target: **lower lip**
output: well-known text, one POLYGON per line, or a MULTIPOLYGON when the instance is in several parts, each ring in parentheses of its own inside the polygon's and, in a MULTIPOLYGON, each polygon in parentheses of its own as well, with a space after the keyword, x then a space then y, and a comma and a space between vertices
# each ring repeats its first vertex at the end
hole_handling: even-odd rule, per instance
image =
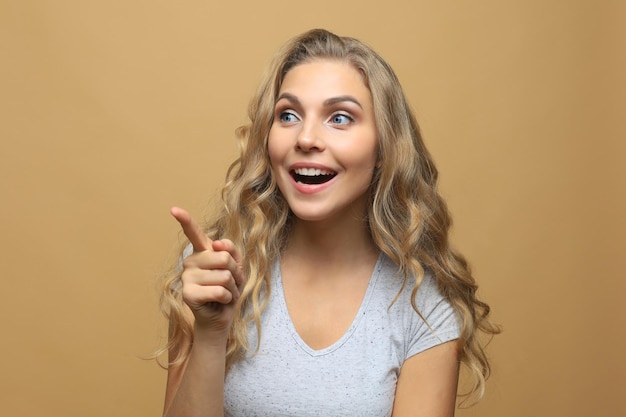
POLYGON ((324 183, 320 184, 307 184, 296 182, 294 178, 290 175, 291 182, 294 187, 299 193, 304 194, 314 194, 322 191, 329 187, 335 180, 336 176, 330 180, 324 183))

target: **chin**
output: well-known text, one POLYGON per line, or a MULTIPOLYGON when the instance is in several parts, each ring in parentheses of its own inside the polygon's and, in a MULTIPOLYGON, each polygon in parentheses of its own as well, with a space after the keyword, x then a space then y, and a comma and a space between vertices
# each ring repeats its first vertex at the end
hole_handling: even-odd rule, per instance
POLYGON ((322 221, 328 218, 328 217, 321 213, 317 212, 313 213, 309 212, 296 211, 292 210, 292 212, 297 220, 299 221, 310 222, 317 222, 322 221))
POLYGON ((328 222, 351 223, 356 220, 364 218, 366 214, 358 214, 366 210, 357 209, 354 207, 350 207, 340 210, 319 209, 307 208, 306 209, 295 207, 295 211, 293 208, 291 210, 295 217, 298 221, 309 222, 313 223, 318 222, 328 222))

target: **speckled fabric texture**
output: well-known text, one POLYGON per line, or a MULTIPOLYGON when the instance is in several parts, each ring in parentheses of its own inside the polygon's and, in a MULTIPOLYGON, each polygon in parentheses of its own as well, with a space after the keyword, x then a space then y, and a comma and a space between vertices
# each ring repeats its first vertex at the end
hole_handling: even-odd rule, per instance
MULTIPOLYGON (((396 302, 390 305, 402 285, 397 275, 397 266, 388 258, 381 254, 378 260, 361 306, 350 328, 335 344, 320 350, 313 350, 299 337, 289 317, 282 287, 282 281, 278 264, 274 268, 269 306, 262 316, 262 338, 259 352, 233 365, 226 378, 225 393, 226 416, 235 417, 330 417, 391 416, 397 379, 403 363, 406 359, 433 346, 458 338, 460 333, 458 322, 450 305, 440 294, 432 277, 427 275, 416 297, 416 305, 432 329, 432 331, 410 306, 411 285, 407 285, 396 302)), ((256 329, 251 327, 249 333, 251 345, 256 348, 256 329)))

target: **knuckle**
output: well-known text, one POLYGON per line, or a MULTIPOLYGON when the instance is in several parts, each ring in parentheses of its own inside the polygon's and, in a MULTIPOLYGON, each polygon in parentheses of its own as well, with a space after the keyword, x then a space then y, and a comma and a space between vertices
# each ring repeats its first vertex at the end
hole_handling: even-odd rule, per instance
POLYGON ((218 282, 218 284, 223 286, 228 284, 232 279, 232 276, 229 270, 221 269, 223 270, 216 270, 215 273, 216 279, 218 282))
POLYGON ((198 294, 196 290, 197 289, 192 288, 189 286, 185 286, 182 291, 182 295, 183 301, 188 304, 193 304, 197 302, 198 300, 198 294))
POLYGON ((194 253, 184 258, 182 262, 183 268, 187 269, 190 268, 196 267, 198 263, 198 259, 200 255, 200 253, 194 253))
POLYGON ((235 246, 233 242, 229 239, 222 239, 221 241, 224 245, 224 246, 228 248, 229 251, 235 248, 235 246))
POLYGON ((230 254, 228 252, 222 251, 220 252, 216 252, 215 257, 216 255, 216 262, 220 265, 218 266, 224 267, 228 265, 229 263, 230 258, 230 254))
POLYGON ((183 259, 182 264, 183 268, 186 269, 190 268, 193 264, 192 260, 189 258, 192 256, 190 256, 183 259))
POLYGON ((215 296, 215 301, 225 304, 229 303, 232 299, 232 295, 230 291, 229 291, 225 288, 221 286, 217 286, 213 288, 214 298, 215 296))
POLYGON ((189 269, 185 269, 182 273, 180 279, 183 285, 184 286, 192 281, 192 273, 189 269))
POLYGON ((201 270, 200 270, 196 268, 190 268, 185 270, 184 270, 182 274, 181 275, 181 280, 184 286, 185 285, 191 284, 197 282, 202 278, 200 276, 201 270))

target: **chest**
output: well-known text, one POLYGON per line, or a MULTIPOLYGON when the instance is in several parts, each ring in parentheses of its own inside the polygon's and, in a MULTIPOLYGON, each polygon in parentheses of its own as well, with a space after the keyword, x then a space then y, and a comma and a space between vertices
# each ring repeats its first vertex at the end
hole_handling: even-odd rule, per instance
POLYGON ((318 286, 300 286, 296 283, 285 283, 283 288, 284 294, 284 301, 287 315, 286 319, 290 321, 295 331, 304 342, 313 349, 319 350, 330 346, 340 339, 348 330, 354 321, 364 301, 368 286, 369 276, 356 279, 347 284, 343 283, 330 287, 318 286))
POLYGON ((320 348, 313 347, 302 338, 290 316, 285 299, 280 274, 275 267, 267 307, 261 316, 260 345, 256 326, 252 325, 248 328, 248 339, 252 353, 234 363, 225 380, 225 411, 227 416, 302 417, 391 416, 398 376, 406 358, 459 336, 459 327, 451 307, 442 297, 433 281, 426 276, 414 301, 423 315, 433 321, 427 326, 411 306, 411 286, 403 286, 397 279, 397 269, 387 258, 381 258, 352 321, 338 339, 320 348))
MULTIPOLYGON (((264 316, 261 343, 258 352, 234 364, 227 376, 225 388, 225 408, 227 416, 302 417, 322 416, 327 417, 390 416, 392 411, 396 385, 401 362, 397 353, 398 345, 393 343, 393 337, 382 337, 370 331, 374 327, 365 316, 351 326, 334 344, 321 349, 314 349, 302 340, 283 310, 270 308, 273 312, 264 316)), ((251 337, 257 336, 252 332, 251 337)))
MULTIPOLYGON (((327 417, 342 416, 390 416, 392 411, 397 379, 403 360, 403 341, 392 329, 393 318, 387 315, 388 300, 379 300, 375 290, 376 276, 374 276, 350 314, 347 308, 345 328, 327 345, 317 348, 301 337, 302 327, 297 329, 292 317, 293 310, 288 309, 281 281, 275 282, 267 309, 263 312, 261 326, 261 342, 257 352, 234 364, 227 375, 225 389, 225 408, 227 416, 298 416, 302 417, 323 416, 327 417)), ((256 327, 249 327, 249 339, 254 350, 257 336, 256 327)))

